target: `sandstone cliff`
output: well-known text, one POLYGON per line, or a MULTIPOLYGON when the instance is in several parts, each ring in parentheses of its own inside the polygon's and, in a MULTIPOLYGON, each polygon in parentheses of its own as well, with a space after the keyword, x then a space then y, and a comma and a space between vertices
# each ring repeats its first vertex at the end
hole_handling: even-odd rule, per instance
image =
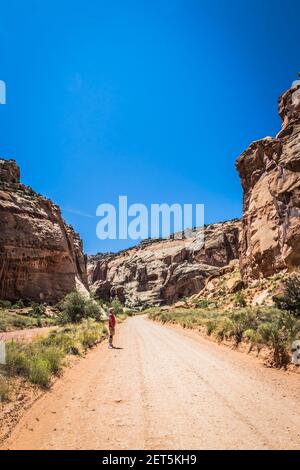
POLYGON ((282 119, 282 129, 274 139, 270 137, 252 143, 246 151, 237 159, 237 168, 239 172, 244 192, 243 201, 243 215, 240 260, 242 277, 246 280, 262 277, 266 277, 284 269, 291 271, 300 266, 300 80, 297 80, 290 89, 279 98, 279 113, 282 119))
POLYGON ((143 242, 136 247, 114 254, 105 254, 88 257, 88 277, 91 288, 100 298, 107 300, 117 298, 128 306, 169 304, 184 296, 189 296, 198 292, 202 289, 208 277, 214 277, 223 273, 223 267, 229 264, 231 260, 238 258, 238 250, 240 221, 236 220, 207 226, 205 230, 205 246, 200 249, 197 240, 197 232, 195 231, 192 236, 186 239, 153 240, 143 242))
POLYGON ((56 302, 78 286, 87 286, 86 263, 82 248, 82 243, 79 237, 72 228, 64 223, 59 207, 47 199, 37 194, 30 188, 20 184, 20 171, 15 161, 0 159, 0 298, 12 300, 23 299, 29 299, 37 301, 56 302))

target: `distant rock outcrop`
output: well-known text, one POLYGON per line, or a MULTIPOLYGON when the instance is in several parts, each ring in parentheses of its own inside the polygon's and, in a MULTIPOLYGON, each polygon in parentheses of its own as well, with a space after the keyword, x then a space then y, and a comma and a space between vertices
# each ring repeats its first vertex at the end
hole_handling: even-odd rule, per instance
POLYGON ((247 150, 243 152, 237 161, 237 168, 239 172, 244 192, 243 201, 243 217, 241 243, 240 260, 241 271, 243 279, 247 281, 255 278, 266 277, 284 269, 291 271, 300 267, 300 80, 297 80, 288 91, 279 98, 279 113, 283 121, 281 130, 274 139, 270 137, 252 143, 247 150))
POLYGON ((86 262, 82 249, 82 243, 79 237, 72 228, 64 223, 59 207, 47 199, 34 192, 31 188, 20 184, 20 171, 15 161, 0 159, 0 298, 12 300, 27 299, 52 303, 60 300, 63 296, 79 286, 87 287, 86 262))
POLYGON ((189 296, 198 292, 203 288, 207 277, 216 276, 223 272, 223 267, 229 264, 231 260, 238 258, 238 253, 240 221, 236 220, 222 223, 209 225, 205 229, 205 246, 200 248, 197 238, 197 231, 193 232, 189 238, 183 239, 169 239, 144 241, 136 247, 114 254, 109 253, 88 257, 88 277, 91 288, 98 296, 106 300, 117 298, 128 306, 153 305, 169 304, 184 296, 189 296))

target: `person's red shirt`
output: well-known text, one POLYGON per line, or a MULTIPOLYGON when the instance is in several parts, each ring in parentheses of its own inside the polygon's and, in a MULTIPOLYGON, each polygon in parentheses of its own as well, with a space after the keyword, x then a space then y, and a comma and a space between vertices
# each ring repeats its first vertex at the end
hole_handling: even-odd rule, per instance
POLYGON ((111 328, 115 328, 116 322, 116 318, 114 314, 113 313, 109 313, 108 322, 109 320, 109 327, 111 328))

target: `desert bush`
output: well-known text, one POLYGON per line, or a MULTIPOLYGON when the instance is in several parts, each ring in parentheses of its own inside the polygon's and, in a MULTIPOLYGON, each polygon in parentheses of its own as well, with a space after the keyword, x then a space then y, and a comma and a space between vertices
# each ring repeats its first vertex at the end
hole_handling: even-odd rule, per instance
POLYGON ((49 369, 51 373, 56 374, 62 369, 63 365, 63 360, 65 355, 65 351, 62 349, 56 346, 50 346, 50 347, 43 349, 45 350, 40 352, 40 358, 47 362, 49 369))
POLYGON ((113 308, 116 315, 119 315, 123 313, 123 306, 121 302, 117 299, 114 299, 109 305, 110 308, 113 308))
POLYGON ((31 359, 29 368, 28 373, 28 377, 31 382, 35 384, 39 385, 43 387, 48 387, 50 383, 51 377, 51 370, 49 362, 43 357, 36 356, 31 359))
POLYGON ((24 303, 22 299, 20 299, 12 305, 12 308, 15 309, 24 308, 25 304, 24 306, 24 303))
POLYGON ((247 328, 243 333, 243 337, 248 340, 250 344, 248 352, 250 353, 253 349, 255 346, 257 350, 257 353, 259 353, 263 346, 263 340, 261 335, 258 331, 251 328, 247 328))
POLYGON ((209 300, 205 299, 194 299, 192 302, 194 306, 198 308, 202 308, 204 309, 209 307, 211 302, 209 300))
POLYGON ((290 311, 294 315, 300 317, 300 275, 291 275, 285 282, 283 295, 279 296, 275 296, 273 299, 276 305, 279 309, 284 310, 290 311))
POLYGON ((28 313, 28 315, 32 317, 37 318, 44 316, 46 312, 46 308, 43 304, 33 303, 32 306, 31 310, 28 313))
POLYGON ((88 299, 87 301, 86 299, 85 307, 86 317, 92 318, 96 320, 100 320, 101 318, 101 310, 96 302, 97 301, 91 300, 93 299, 88 299))
POLYGON ((208 320, 206 323, 206 331, 209 336, 216 330, 217 326, 217 321, 215 320, 208 320))
POLYGON ((218 340, 223 341, 224 339, 228 339, 234 334, 235 330, 235 326, 233 321, 229 318, 225 317, 226 318, 223 318, 218 322, 214 331, 214 333, 216 336, 218 340))
POLYGON ((66 321, 75 322, 79 322, 86 317, 86 309, 85 311, 86 301, 85 299, 79 292, 75 291, 70 293, 64 298, 63 305, 63 316, 66 321))
POLYGON ((76 336, 74 332, 70 329, 69 330, 57 331, 52 332, 47 336, 40 340, 43 345, 47 347, 51 347, 51 346, 59 348, 67 354, 79 354, 78 346, 78 342, 76 340, 76 336))
POLYGON ((80 336, 80 341, 84 348, 87 349, 91 347, 97 342, 99 335, 96 331, 83 330, 80 336))
POLYGON ((8 331, 14 329, 20 329, 36 327, 38 326, 38 319, 37 319, 23 315, 18 314, 13 312, 8 312, 5 310, 0 310, 0 331, 8 331))
POLYGON ((289 361, 289 353, 292 341, 297 338, 300 332, 300 321, 289 312, 277 310, 279 311, 274 311, 274 315, 272 321, 268 321, 258 326, 258 331, 264 343, 272 348, 273 352, 273 362, 275 366, 280 367, 285 366, 289 361))
POLYGON ((0 308, 3 309, 7 309, 11 308, 11 302, 7 300, 0 300, 0 308))
POLYGON ((10 374, 25 374, 28 372, 30 364, 30 358, 28 352, 25 348, 25 346, 22 342, 12 341, 7 343, 6 352, 6 367, 10 374))
POLYGON ((250 328, 256 328, 258 323, 257 310, 249 308, 245 308, 243 309, 239 309, 231 313, 229 317, 232 323, 232 335, 235 341, 237 347, 242 340, 244 331, 250 328))
POLYGON ((107 334, 107 328, 93 320, 86 320, 79 325, 66 328, 60 331, 54 331, 45 337, 37 339, 29 343, 13 341, 7 343, 6 370, 9 374, 14 375, 18 374, 27 377, 31 382, 44 387, 49 385, 53 374, 57 374, 62 368, 64 364, 64 359, 67 354, 78 354, 82 348, 86 349, 94 345, 99 339, 100 335, 107 334))
POLYGON ((243 290, 239 290, 241 291, 236 292, 234 299, 234 305, 237 307, 246 307, 247 303, 245 298, 245 294, 243 290))
POLYGON ((59 319, 60 323, 65 323, 72 322, 77 323, 85 319, 90 317, 100 321, 101 315, 101 310, 99 306, 95 301, 91 299, 87 299, 78 292, 74 291, 66 296, 62 304, 62 312, 59 319))

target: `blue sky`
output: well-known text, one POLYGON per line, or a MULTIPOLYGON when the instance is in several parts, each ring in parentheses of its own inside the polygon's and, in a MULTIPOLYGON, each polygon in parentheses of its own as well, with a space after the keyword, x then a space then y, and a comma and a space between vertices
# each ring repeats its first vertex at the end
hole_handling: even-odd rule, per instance
POLYGON ((0 4, 0 78, 7 84, 7 104, 0 107, 0 155, 6 158, 15 158, 21 167, 22 181, 60 205, 65 219, 82 235, 86 252, 115 251, 132 244, 127 241, 99 241, 96 236, 96 206, 102 202, 115 203, 119 195, 128 195, 129 203, 204 203, 207 223, 241 216, 242 194, 239 179, 235 169, 235 160, 251 141, 277 132, 280 125, 277 109, 277 98, 296 79, 299 68, 299 24, 300 4, 298 0, 244 0, 236 1, 168 0, 84 0, 43 0, 11 0, 0 4))

